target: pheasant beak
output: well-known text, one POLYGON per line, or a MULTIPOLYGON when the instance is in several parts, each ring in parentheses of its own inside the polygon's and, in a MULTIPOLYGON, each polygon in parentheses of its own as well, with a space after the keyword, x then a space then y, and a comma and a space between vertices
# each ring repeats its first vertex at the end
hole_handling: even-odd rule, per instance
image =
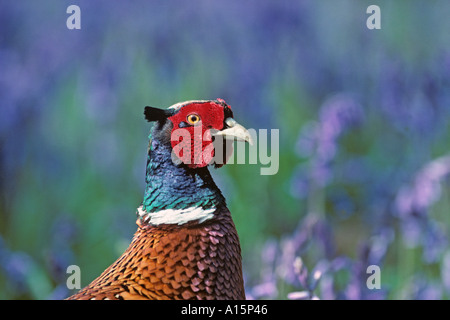
POLYGON ((224 121, 226 125, 224 129, 216 132, 215 135, 219 135, 224 137, 224 139, 231 140, 243 141, 247 142, 251 145, 253 145, 253 141, 250 134, 248 130, 238 123, 232 118, 228 118, 224 121))

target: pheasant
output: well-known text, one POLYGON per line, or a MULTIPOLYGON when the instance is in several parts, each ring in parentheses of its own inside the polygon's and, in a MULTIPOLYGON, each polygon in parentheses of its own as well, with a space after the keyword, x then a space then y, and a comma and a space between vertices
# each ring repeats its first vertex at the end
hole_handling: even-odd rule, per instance
POLYGON ((222 167, 231 155, 233 140, 252 142, 248 131, 234 120, 231 108, 223 99, 180 102, 166 109, 145 106, 144 114, 147 121, 154 122, 149 138, 146 172, 146 186, 143 200, 137 211, 137 230, 127 250, 92 283, 67 299, 177 299, 245 299, 239 238, 224 197, 212 178, 207 166, 222 167))

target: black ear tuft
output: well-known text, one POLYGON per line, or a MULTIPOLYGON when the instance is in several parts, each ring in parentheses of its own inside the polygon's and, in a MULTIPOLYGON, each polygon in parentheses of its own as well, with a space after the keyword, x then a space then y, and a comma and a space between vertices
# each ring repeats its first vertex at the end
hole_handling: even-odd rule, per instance
POLYGON ((166 110, 148 106, 146 106, 144 110, 145 119, 150 122, 154 121, 158 121, 166 119, 169 115, 166 110))

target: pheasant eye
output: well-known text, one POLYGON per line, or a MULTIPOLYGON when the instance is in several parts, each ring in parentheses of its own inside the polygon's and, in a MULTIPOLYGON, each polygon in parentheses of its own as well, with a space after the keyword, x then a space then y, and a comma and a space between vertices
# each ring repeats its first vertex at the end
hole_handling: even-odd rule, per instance
POLYGON ((197 124, 200 120, 200 117, 196 114, 191 114, 187 116, 187 119, 188 123, 192 124, 193 125, 197 124))

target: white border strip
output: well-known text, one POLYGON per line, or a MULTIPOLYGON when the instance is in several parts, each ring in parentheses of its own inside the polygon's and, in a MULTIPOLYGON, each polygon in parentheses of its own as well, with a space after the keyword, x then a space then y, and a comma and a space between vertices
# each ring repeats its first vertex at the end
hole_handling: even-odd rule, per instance
POLYGON ((214 217, 215 207, 206 210, 200 207, 192 207, 185 209, 167 209, 156 212, 146 212, 141 205, 137 210, 137 214, 141 217, 147 222, 155 226, 163 224, 174 224, 181 225, 189 222, 198 220, 199 224, 214 217))

